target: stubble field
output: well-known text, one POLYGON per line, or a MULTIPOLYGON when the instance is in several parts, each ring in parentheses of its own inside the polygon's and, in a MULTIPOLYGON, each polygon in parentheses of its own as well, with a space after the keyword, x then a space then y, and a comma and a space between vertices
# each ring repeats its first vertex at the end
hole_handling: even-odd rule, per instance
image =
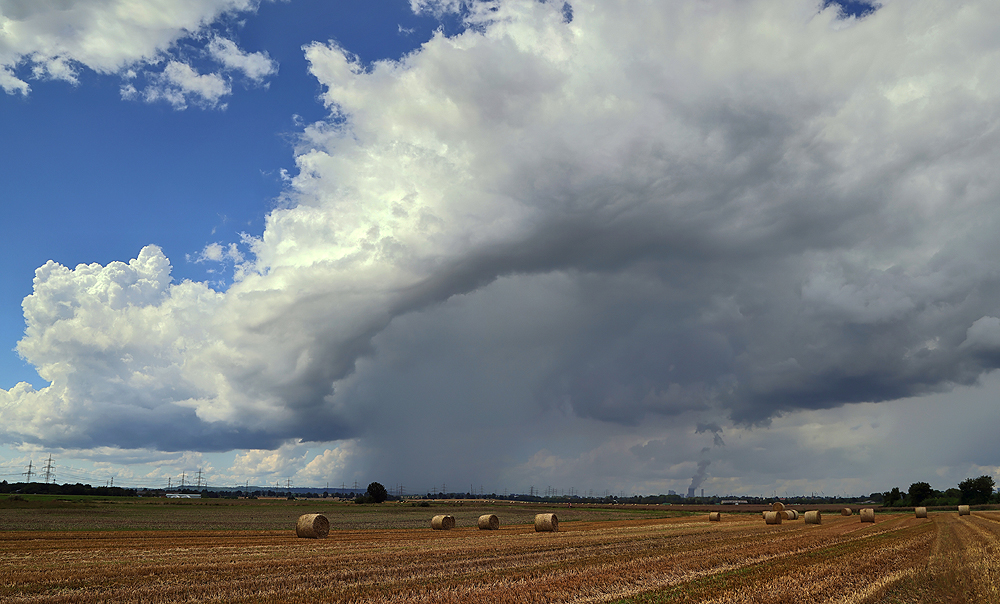
POLYGON ((805 525, 802 519, 768 527, 757 514, 724 513, 722 523, 707 522, 707 514, 681 515, 673 511, 585 508, 559 509, 560 532, 536 533, 530 523, 535 512, 554 510, 527 506, 462 505, 424 508, 395 505, 361 506, 292 502, 222 505, 200 502, 186 505, 88 504, 42 507, 0 508, 0 602, 371 602, 486 603, 582 602, 843 603, 935 602, 1000 603, 1000 512, 978 512, 960 518, 955 512, 932 513, 930 519, 915 519, 911 513, 878 514, 875 524, 861 524, 858 517, 824 516, 822 525, 805 525), (331 536, 322 540, 296 539, 293 528, 298 513, 323 512, 331 519, 331 536), (428 519, 436 513, 454 513, 460 526, 452 531, 431 531, 428 519), (473 527, 480 513, 495 513, 502 519, 501 531, 480 531, 473 527))

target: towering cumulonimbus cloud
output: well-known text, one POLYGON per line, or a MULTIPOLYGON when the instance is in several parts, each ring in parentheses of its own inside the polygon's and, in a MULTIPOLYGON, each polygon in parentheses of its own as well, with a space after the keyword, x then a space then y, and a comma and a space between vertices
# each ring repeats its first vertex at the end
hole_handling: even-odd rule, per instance
POLYGON ((1000 8, 993 0, 886 2, 865 18, 848 18, 814 0, 686 1, 663 3, 580 0, 568 12, 556 2, 413 3, 420 11, 463 9, 469 28, 456 36, 437 35, 402 60, 363 65, 335 43, 313 43, 304 50, 331 118, 305 127, 295 155, 299 171, 259 237, 252 237, 234 284, 223 293, 193 282, 172 283, 163 253, 150 246, 127 264, 40 267, 25 307, 27 330, 18 350, 52 385, 35 392, 24 383, 0 394, 5 440, 178 449, 269 448, 289 440, 363 439, 374 463, 408 463, 418 441, 429 456, 451 439, 498 443, 548 417, 572 417, 626 427, 663 417, 717 417, 756 426, 783 412, 897 399, 971 383, 1000 363, 1000 273, 996 270, 1000 148, 995 107, 1000 99, 1000 8), (481 422, 484 409, 504 408, 492 425, 481 422), (123 429, 96 429, 108 417, 123 429))

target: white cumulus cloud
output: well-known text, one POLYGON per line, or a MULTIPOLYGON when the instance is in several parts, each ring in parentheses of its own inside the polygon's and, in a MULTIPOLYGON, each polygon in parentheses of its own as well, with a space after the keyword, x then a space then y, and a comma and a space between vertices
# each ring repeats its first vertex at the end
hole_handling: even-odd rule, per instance
POLYGON ((258 83, 262 82, 266 76, 277 74, 277 64, 264 52, 247 53, 239 48, 233 41, 224 38, 214 37, 208 47, 210 54, 227 68, 240 71, 248 78, 258 83))
MULTIPOLYGON (((144 95, 133 94, 127 83, 123 97, 165 100, 179 107, 179 96, 195 94, 207 105, 215 106, 225 87, 212 74, 196 80, 183 72, 184 63, 169 59, 178 40, 194 37, 222 15, 255 11, 257 0, 3 0, 0 7, 0 87, 9 94, 28 94, 30 87, 26 79, 56 79, 76 83, 80 69, 89 69, 102 74, 125 74, 135 67, 149 68, 166 60, 168 72, 150 72, 172 83, 171 89, 155 87, 144 95)), ((229 69, 239 70, 258 83, 266 76, 275 73, 275 66, 265 53, 248 53, 237 48, 233 42, 216 37, 210 44, 209 53, 229 69)))
MULTIPOLYGON (((189 65, 176 61, 170 61, 162 73, 153 77, 150 85, 145 88, 143 96, 147 102, 166 101, 178 109, 185 109, 190 101, 210 107, 217 107, 221 99, 231 93, 230 83, 218 73, 201 74, 189 65)), ((129 95, 122 95, 128 98, 132 96, 131 90, 129 95)))

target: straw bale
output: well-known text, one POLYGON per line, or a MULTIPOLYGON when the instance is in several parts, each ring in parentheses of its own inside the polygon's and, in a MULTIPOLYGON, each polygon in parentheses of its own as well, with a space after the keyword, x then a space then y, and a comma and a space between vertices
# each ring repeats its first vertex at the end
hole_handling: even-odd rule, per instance
POLYGON ((486 514, 480 516, 478 520, 478 528, 481 530, 498 530, 500 525, 499 518, 493 514, 486 514))
POLYGON ((813 510, 809 511, 806 511, 804 515, 804 520, 805 524, 821 524, 821 512, 817 510, 813 510))
POLYGON ((329 533, 329 520, 322 514, 315 513, 301 515, 298 519, 296 525, 296 535, 301 538, 314 538, 312 539, 326 538, 329 533))
POLYGON ((432 529, 437 530, 449 530, 455 527, 455 520, 454 516, 448 515, 437 515, 432 518, 431 523, 432 529))
POLYGON ((765 523, 769 525, 781 524, 782 520, 781 513, 779 512, 771 511, 764 514, 765 523))
POLYGON ((710 512, 709 517, 709 521, 721 521, 721 513, 719 512, 710 512))
POLYGON ((536 514, 534 524, 536 532, 558 532, 558 520, 556 514, 551 513, 536 514))
POLYGON ((915 507, 915 514, 916 518, 927 518, 927 511, 926 507, 915 507))
POLYGON ((779 502, 774 502, 772 505, 772 511, 779 512, 785 509, 785 507, 783 503, 779 502))
POLYGON ((841 510, 841 515, 844 516, 852 516, 853 512, 851 508, 847 507, 846 507, 841 510))
POLYGON ((971 513, 969 505, 959 505, 958 508, 959 514, 960 516, 965 515, 970 515, 971 513))
POLYGON ((873 508, 864 508, 860 510, 861 522, 868 522, 875 523, 875 514, 873 508))

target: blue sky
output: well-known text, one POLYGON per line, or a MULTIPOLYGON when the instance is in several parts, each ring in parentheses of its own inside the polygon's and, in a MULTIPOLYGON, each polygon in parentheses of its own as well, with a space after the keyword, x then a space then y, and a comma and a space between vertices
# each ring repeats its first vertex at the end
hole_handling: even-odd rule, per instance
MULTIPOLYGON (((6 350, 12 350, 24 330, 20 301, 30 293, 33 270, 51 259, 68 266, 130 258, 144 245, 156 242, 173 260, 175 279, 217 279, 205 266, 183 261, 185 255, 197 255, 209 242, 238 240, 240 232, 260 233, 264 217, 283 189, 281 170, 294 171, 292 145, 301 125, 323 118, 327 113, 317 99, 321 86, 308 72, 301 46, 313 41, 336 40, 367 62, 399 58, 425 42, 438 27, 459 28, 457 21, 413 14, 406 2, 387 2, 374 11, 366 1, 306 1, 264 3, 254 12, 223 19, 211 29, 232 32, 247 52, 266 51, 279 65, 279 75, 268 79, 267 86, 238 86, 225 110, 177 110, 169 105, 121 101, 121 79, 81 69, 79 84, 48 80, 33 80, 31 95, 1 95, 0 128, 5 133, 0 176, 6 184, 4 210, 8 224, 21 224, 0 242, 4 319, 0 331, 6 350), (27 228, 41 216, 47 217, 44 229, 27 228)), ((24 379, 41 388, 43 382, 15 355, 6 354, 0 362, 0 376, 5 387, 24 379)))
POLYGON ((6 37, 0 41, 0 181, 6 231, 0 249, 0 477, 15 478, 51 453, 64 476, 154 486, 203 469, 210 483, 388 484, 415 492, 450 483, 508 492, 548 487, 579 492, 861 493, 922 480, 942 489, 984 472, 1000 478, 999 450, 988 430, 1000 417, 993 398, 1000 355, 1000 280, 996 272, 996 73, 997 7, 984 0, 949 11, 928 0, 867 4, 772 0, 661 3, 412 0, 400 2, 188 0, 151 5, 133 0, 66 3, 63 9, 0 1, 6 37))

